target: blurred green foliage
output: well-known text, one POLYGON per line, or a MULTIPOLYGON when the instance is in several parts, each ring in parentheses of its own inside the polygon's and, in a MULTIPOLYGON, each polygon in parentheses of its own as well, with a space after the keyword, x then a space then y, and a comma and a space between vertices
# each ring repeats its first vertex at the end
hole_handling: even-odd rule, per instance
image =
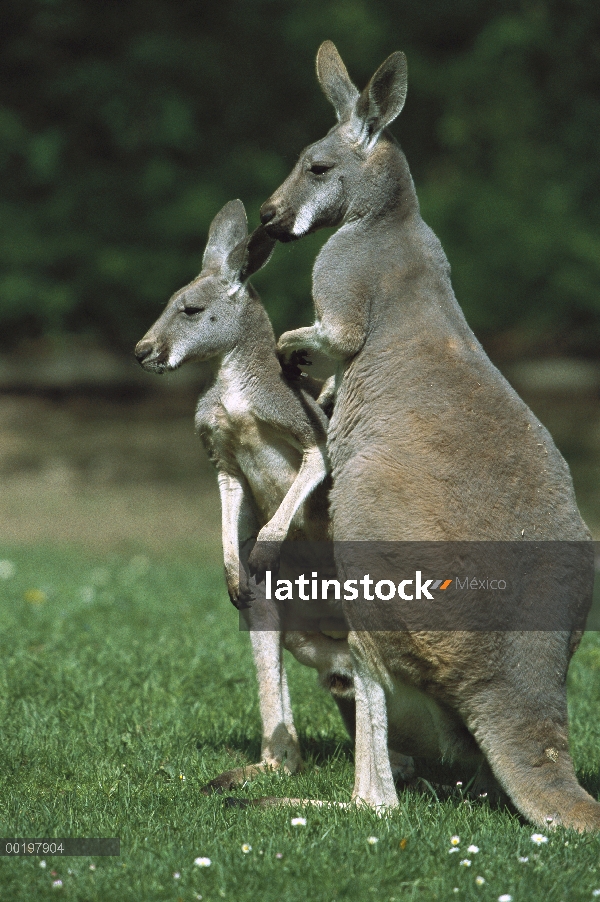
MULTIPOLYGON (((322 39, 333 38, 359 88, 392 50, 404 49, 409 62, 409 94, 405 110, 393 128, 411 163, 425 218, 440 236, 451 262, 457 296, 475 330, 500 353, 538 352, 596 354, 600 344, 600 5, 594 0, 403 0, 223 0, 211 4, 186 0, 3 0, 0 13, 0 310, 6 346, 28 336, 80 332, 131 349, 173 292, 198 272, 208 224, 223 202, 242 197, 254 226, 261 202, 281 183, 304 145, 322 136, 335 119, 313 76, 315 52, 322 39)), ((280 248, 256 281, 278 330, 311 320, 310 268, 325 235, 320 234, 280 248)))

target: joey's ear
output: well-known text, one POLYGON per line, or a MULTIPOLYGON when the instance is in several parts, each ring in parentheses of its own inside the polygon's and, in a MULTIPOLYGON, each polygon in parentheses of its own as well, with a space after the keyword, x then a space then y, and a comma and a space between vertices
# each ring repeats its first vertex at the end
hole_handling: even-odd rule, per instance
POLYGON ((278 241, 267 234, 264 226, 260 225, 253 231, 248 240, 246 248, 246 258, 240 274, 240 280, 244 282, 265 265, 269 260, 278 241))
POLYGON ((345 66, 334 44, 329 40, 321 44, 317 53, 316 64, 317 77, 323 91, 334 107, 338 121, 343 122, 350 118, 356 102, 359 96, 359 92, 350 79, 345 66))
POLYGON ((407 66, 405 54, 401 52, 395 52, 379 67, 361 94, 356 106, 355 114, 358 120, 365 143, 372 146, 383 129, 387 127, 400 113, 404 105, 407 92, 407 66))
POLYGON ((229 254, 225 265, 222 269, 226 272, 227 277, 234 287, 242 284, 267 263, 277 242, 275 238, 270 238, 262 224, 246 239, 240 242, 229 254))
POLYGON ((246 215, 243 203, 239 200, 234 200, 227 203, 214 218, 209 229, 208 239, 202 262, 202 269, 220 269, 227 259, 230 253, 236 246, 247 237, 248 232, 246 215))

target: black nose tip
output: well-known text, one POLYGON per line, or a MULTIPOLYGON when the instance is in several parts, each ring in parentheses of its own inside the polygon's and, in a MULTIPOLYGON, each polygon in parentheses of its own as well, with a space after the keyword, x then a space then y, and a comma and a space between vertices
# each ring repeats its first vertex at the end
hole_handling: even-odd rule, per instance
POLYGON ((140 364, 152 353, 153 347, 151 342, 147 341, 141 341, 136 345, 134 353, 137 359, 140 364))
POLYGON ((275 207, 270 204, 266 204, 261 207, 260 216, 261 224, 266 225, 275 217, 276 213, 275 207))

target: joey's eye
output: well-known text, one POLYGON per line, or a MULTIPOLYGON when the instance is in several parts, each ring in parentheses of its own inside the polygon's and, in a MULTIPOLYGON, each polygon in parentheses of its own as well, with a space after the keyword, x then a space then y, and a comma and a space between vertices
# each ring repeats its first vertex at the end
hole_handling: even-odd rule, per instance
POLYGON ((206 308, 203 306, 188 306, 184 308, 183 307, 183 311, 186 316, 192 316, 205 311, 206 308))
POLYGON ((318 175, 322 175, 332 168, 332 166, 322 163, 315 163, 311 165, 309 171, 313 174, 318 175))

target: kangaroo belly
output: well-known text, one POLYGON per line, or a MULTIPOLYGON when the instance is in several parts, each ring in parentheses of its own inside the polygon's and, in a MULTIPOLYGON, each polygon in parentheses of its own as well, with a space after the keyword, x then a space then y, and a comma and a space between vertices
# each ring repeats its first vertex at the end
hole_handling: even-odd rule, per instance
POLYGON ((334 539, 449 540, 584 540, 590 537, 577 510, 569 469, 546 430, 482 353, 470 348, 456 337, 456 350, 440 337, 436 354, 420 339, 403 355, 382 354, 381 348, 369 345, 346 367, 327 436, 333 476, 331 503, 334 539))
POLYGON ((240 440, 236 453, 238 464, 248 483, 254 498, 259 506, 264 523, 273 516, 296 477, 300 466, 301 454, 288 443, 279 440, 274 436, 264 436, 264 430, 254 423, 246 428, 240 440))

